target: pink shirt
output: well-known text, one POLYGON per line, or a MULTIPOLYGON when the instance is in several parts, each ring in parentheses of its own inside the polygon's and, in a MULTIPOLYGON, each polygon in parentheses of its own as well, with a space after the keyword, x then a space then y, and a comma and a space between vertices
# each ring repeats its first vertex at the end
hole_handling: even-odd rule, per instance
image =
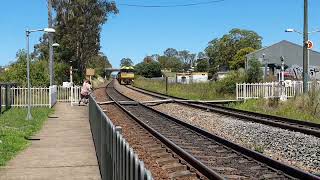
POLYGON ((81 90, 81 94, 84 95, 88 95, 91 89, 91 85, 88 83, 84 82, 81 90))

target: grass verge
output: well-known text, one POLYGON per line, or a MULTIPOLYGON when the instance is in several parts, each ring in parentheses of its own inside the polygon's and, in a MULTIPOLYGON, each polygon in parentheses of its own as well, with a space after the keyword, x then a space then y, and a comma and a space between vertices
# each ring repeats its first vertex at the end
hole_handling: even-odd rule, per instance
MULTIPOLYGON (((185 84, 168 84, 168 95, 169 95, 182 98, 196 100, 209 100, 230 99, 235 99, 235 96, 230 94, 221 94, 216 92, 216 86, 214 82, 207 82, 207 83, 185 84)), ((134 81, 134 86, 140 88, 160 93, 166 93, 166 86, 164 81, 154 80, 145 79, 139 78, 134 81)))
MULTIPOLYGON (((274 99, 256 99, 248 100, 243 103, 233 103, 228 105, 228 107, 249 111, 278 116, 304 121, 307 121, 320 124, 320 91, 312 91, 307 95, 302 96, 297 96, 288 100, 284 102, 279 101, 274 99)), ((198 100, 207 100, 230 99, 235 99, 234 95, 226 93, 226 94, 217 93, 217 89, 222 87, 219 83, 210 82, 208 83, 186 84, 169 84, 168 89, 168 95, 189 99, 198 100)), ((139 78, 134 81, 134 86, 140 88, 146 89, 152 91, 161 93, 165 93, 165 82, 163 81, 146 79, 142 78, 139 78)))
POLYGON ((320 113, 316 111, 318 110, 316 109, 320 107, 313 106, 315 107, 310 106, 308 97, 295 97, 297 98, 288 99, 287 101, 283 102, 278 102, 273 99, 255 99, 247 100, 246 102, 242 103, 234 103, 229 105, 229 107, 248 111, 261 113, 266 114, 279 116, 294 119, 303 121, 307 121, 320 124, 320 113))
POLYGON ((20 108, 12 108, 0 116, 0 166, 3 166, 17 154, 24 149, 30 144, 24 137, 29 137, 33 135, 41 129, 43 124, 47 119, 49 114, 51 114, 54 110, 47 108, 33 108, 32 111, 33 120, 28 121, 26 118, 27 113, 26 109, 20 108))

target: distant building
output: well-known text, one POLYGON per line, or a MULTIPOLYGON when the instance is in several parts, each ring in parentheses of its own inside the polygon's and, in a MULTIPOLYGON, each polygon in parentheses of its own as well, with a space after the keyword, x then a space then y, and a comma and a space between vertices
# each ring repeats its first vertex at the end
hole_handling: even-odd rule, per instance
MULTIPOLYGON (((268 47, 263 48, 258 50, 251 53, 246 56, 246 63, 245 67, 248 68, 248 61, 254 58, 260 61, 266 68, 262 68, 264 71, 264 75, 269 76, 277 76, 280 71, 281 63, 280 57, 283 56, 284 58, 284 62, 287 68, 285 74, 287 79, 302 79, 303 55, 303 46, 284 40, 279 42, 268 47)), ((309 50, 310 56, 309 63, 309 74, 311 78, 320 79, 320 75, 319 71, 320 65, 320 53, 316 51, 309 50)))
POLYGON ((189 73, 176 73, 176 82, 178 83, 187 84, 192 83, 207 82, 208 80, 208 73, 206 72, 193 72, 189 73))
POLYGON ((220 80, 226 77, 226 75, 231 71, 220 71, 216 73, 216 80, 220 80))

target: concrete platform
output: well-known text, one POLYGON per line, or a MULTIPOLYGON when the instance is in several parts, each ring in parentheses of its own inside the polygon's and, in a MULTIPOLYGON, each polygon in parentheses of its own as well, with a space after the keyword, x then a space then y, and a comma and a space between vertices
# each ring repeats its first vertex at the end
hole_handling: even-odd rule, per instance
POLYGON ((98 165, 88 119, 88 108, 85 106, 75 106, 71 107, 69 103, 58 103, 55 107, 55 114, 51 115, 52 118, 49 118, 43 128, 34 138, 39 138, 40 140, 32 141, 32 145, 11 160, 6 167, 0 169, 0 180, 71 180, 75 179, 84 180, 99 180, 101 179, 98 165))

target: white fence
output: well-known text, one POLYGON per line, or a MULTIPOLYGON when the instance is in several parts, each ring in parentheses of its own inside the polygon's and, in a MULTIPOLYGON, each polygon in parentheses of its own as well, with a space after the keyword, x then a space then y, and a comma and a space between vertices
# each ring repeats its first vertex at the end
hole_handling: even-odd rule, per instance
MULTIPOLYGON (((302 81, 286 81, 284 86, 280 86, 282 85, 278 82, 260 83, 246 83, 236 84, 236 96, 238 100, 252 99, 257 98, 271 98, 280 97, 282 90, 283 90, 285 95, 288 97, 292 97, 294 96, 302 93, 303 85, 302 81)), ((320 82, 308 82, 308 88, 309 90, 313 88, 319 89, 320 85, 320 82)))
MULTIPOLYGON (((77 86, 71 87, 65 87, 59 86, 53 85, 55 86, 45 87, 34 87, 30 88, 31 95, 30 99, 30 103, 32 107, 51 107, 57 102, 69 102, 73 103, 79 101, 80 97, 80 95, 81 87, 77 86)), ((8 103, 13 107, 26 107, 28 104, 28 88, 22 87, 11 87, 6 93, 6 89, 2 86, 0 94, 1 102, 1 106, 5 106, 7 102, 8 103), (6 95, 7 92, 7 97, 6 95)))
POLYGON ((80 100, 80 96, 81 88, 80 86, 74 86, 68 87, 58 86, 57 89, 57 95, 58 93, 57 101, 60 102, 72 102, 70 103, 76 102, 80 100))

